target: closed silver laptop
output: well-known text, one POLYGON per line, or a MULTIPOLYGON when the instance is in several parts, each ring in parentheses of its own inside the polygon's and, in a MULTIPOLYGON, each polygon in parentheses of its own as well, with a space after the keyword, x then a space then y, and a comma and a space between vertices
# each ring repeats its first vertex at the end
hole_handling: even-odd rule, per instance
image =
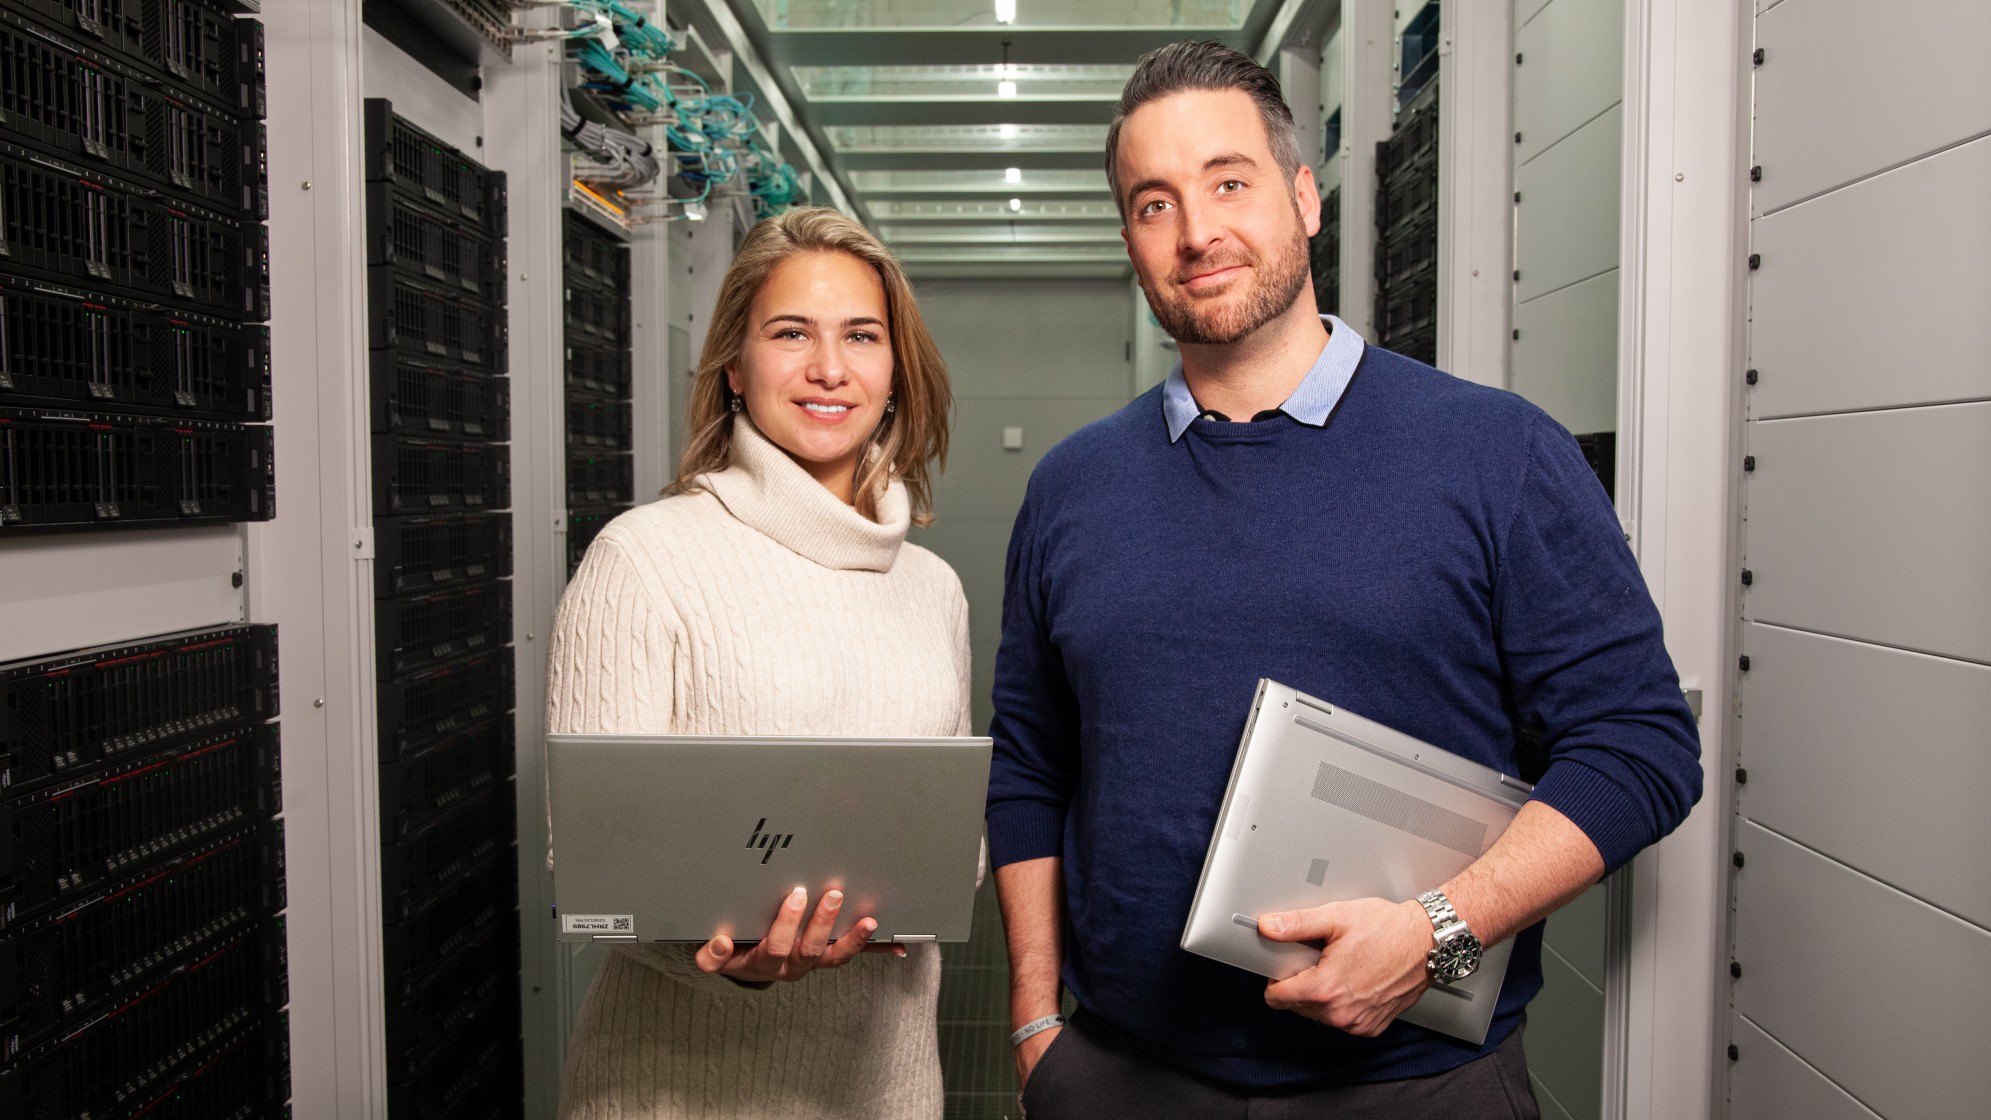
MULTIPOLYGON (((1320 944, 1273 942, 1257 933, 1257 916, 1368 896, 1403 901, 1442 885, 1485 852, 1505 830, 1533 788, 1526 783, 1274 682, 1261 679, 1181 942, 1182 949, 1276 979, 1294 976, 1319 962, 1320 944)), ((1479 970, 1455 986, 1433 985, 1401 1019, 1477 1044, 1484 1042, 1512 949, 1511 940, 1486 948, 1479 970)))
POLYGON ((808 889, 811 905, 829 888, 847 894, 832 934, 839 937, 864 916, 879 921, 873 942, 966 941, 972 917, 991 749, 988 738, 827 738, 557 735, 548 735, 556 914, 562 942, 706 941, 720 931, 741 942, 762 939, 785 896, 797 885, 808 889))

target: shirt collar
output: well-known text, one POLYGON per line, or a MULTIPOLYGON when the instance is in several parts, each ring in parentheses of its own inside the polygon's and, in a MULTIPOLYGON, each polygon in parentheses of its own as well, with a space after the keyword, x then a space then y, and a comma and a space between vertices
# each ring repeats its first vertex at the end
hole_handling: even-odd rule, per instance
MULTIPOLYGON (((1300 424, 1315 427, 1324 427, 1350 382, 1365 350, 1366 342, 1335 315, 1320 315, 1330 332, 1330 338, 1302 381, 1279 409, 1300 424)), ((1164 384, 1162 395, 1163 410, 1170 442, 1175 443, 1202 411, 1186 383, 1178 361, 1164 384)))

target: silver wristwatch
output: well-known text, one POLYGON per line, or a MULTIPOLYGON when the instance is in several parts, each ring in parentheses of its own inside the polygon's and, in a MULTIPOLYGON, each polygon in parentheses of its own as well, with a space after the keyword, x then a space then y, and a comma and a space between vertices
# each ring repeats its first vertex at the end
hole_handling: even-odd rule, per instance
POLYGON ((1439 890, 1432 890, 1417 897, 1432 922, 1435 944, 1427 956, 1427 968, 1433 981, 1442 984, 1454 984, 1472 975, 1479 966, 1483 950, 1482 944, 1456 912, 1448 898, 1439 890))

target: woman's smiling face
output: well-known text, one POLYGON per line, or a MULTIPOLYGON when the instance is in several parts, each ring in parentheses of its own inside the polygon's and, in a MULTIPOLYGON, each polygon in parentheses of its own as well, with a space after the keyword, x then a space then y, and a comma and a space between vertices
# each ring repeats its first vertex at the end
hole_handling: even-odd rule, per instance
POLYGON ((894 365, 884 284, 872 266, 842 252, 802 252, 775 267, 752 301, 746 338, 737 361, 728 369, 728 382, 757 428, 841 499, 850 502, 854 475, 865 448, 882 420, 891 392, 894 365))

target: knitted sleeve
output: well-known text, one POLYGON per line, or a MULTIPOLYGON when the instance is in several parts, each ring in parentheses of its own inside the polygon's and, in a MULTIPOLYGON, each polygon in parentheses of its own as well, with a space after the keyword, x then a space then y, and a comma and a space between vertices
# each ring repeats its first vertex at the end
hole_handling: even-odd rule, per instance
POLYGON ((1572 437, 1547 417, 1535 419, 1525 475, 1505 538, 1495 586, 1495 623, 1518 714, 1541 730, 1550 762, 1533 795, 1581 827, 1612 871, 1679 825, 1702 791, 1698 732, 1663 640, 1660 617, 1608 499, 1572 437))
MULTIPOLYGON (((550 646, 547 695, 547 728, 550 733, 667 734, 675 730, 672 695, 684 630, 675 613, 645 585, 638 563, 617 541, 604 536, 592 545, 558 605, 550 646)), ((693 961, 696 945, 650 944, 620 947, 626 955, 681 982, 711 992, 746 992, 754 990, 697 969, 693 961)), ((553 871, 557 843, 551 828, 549 795, 548 868, 553 871)))
POLYGON ((1078 774, 1078 705, 1067 678, 1061 654, 1050 637, 1039 526, 1041 494, 1034 476, 1012 533, 1005 571, 1001 640, 995 667, 991 735, 995 741, 987 813, 988 839, 995 866, 1062 854, 1065 819, 1078 774))

